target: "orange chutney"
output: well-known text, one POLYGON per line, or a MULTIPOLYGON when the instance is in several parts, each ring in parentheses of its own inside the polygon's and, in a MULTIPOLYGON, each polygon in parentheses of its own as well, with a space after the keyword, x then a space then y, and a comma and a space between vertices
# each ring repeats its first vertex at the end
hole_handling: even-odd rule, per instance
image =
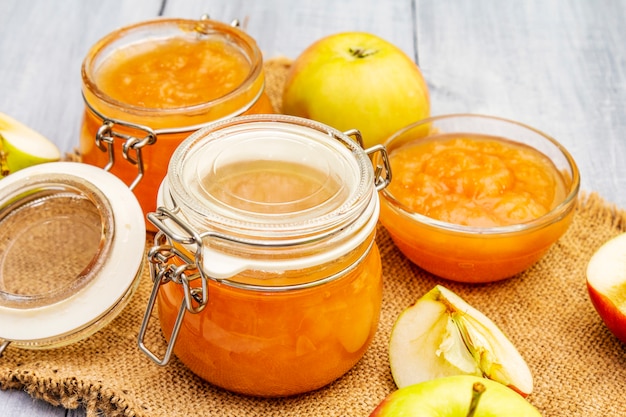
POLYGON ((462 137, 441 135, 431 139, 420 141, 392 152, 391 160, 394 178, 387 191, 410 210, 438 220, 466 226, 487 227, 503 226, 529 221, 544 215, 565 197, 565 186, 562 176, 546 156, 527 146, 508 141, 469 135, 462 137))
POLYGON ((389 231, 395 243, 408 258, 425 269, 443 277, 465 282, 485 282, 505 278, 525 269, 537 260, 565 230, 569 222, 555 222, 546 226, 518 232, 497 233, 496 228, 529 223, 550 212, 566 197, 568 184, 566 179, 547 156, 526 145, 496 137, 466 134, 439 134, 404 144, 390 152, 390 158, 394 179, 385 191, 394 203, 385 202, 381 208, 381 221, 389 231), (421 215, 433 220, 417 221, 413 217, 421 215))
MULTIPOLYGON (((109 154, 97 147, 95 138, 105 119, 113 121, 112 130, 116 135, 126 135, 140 140, 148 136, 150 131, 155 134, 156 143, 142 147, 144 175, 133 190, 145 213, 154 211, 157 191, 166 173, 168 161, 176 147, 190 134, 209 122, 242 114, 273 113, 272 105, 264 90, 264 78, 261 54, 253 39, 237 28, 217 22, 165 19, 145 22, 113 32, 93 46, 82 65, 83 93, 86 105, 80 137, 80 152, 83 162, 102 167, 109 163, 109 154)), ((126 160, 122 151, 124 139, 113 137, 115 161, 110 170, 130 185, 138 175, 138 166, 126 160)), ((130 159, 136 158, 136 152, 130 151, 130 159)))
MULTIPOLYGON (((248 123, 234 119, 223 122, 225 133, 199 132, 177 149, 160 197, 164 208, 179 207, 177 218, 200 234, 207 231, 225 234, 226 238, 208 237, 202 250, 202 270, 207 278, 207 304, 199 313, 185 312, 172 351, 190 370, 211 383, 228 390, 248 395, 270 397, 295 395, 320 388, 342 376, 362 358, 376 332, 382 300, 382 266, 375 238, 378 215, 378 199, 370 160, 353 140, 346 136, 341 143, 323 131, 311 133, 308 125, 316 122, 277 115, 257 122, 263 115, 248 123)), ((184 297, 184 286, 174 280, 160 286, 157 297, 158 315, 163 332, 170 341, 184 297)), ((192 248, 184 247, 181 240, 172 243, 193 260, 192 248)), ((199 278, 191 281, 191 286, 201 288, 199 278)), ((170 261, 179 266, 182 260, 175 258, 170 261)))
POLYGON ((201 38, 173 38, 165 40, 157 40, 146 44, 132 45, 114 52, 97 71, 96 75, 100 89, 113 99, 134 106, 158 109, 187 107, 204 103, 221 97, 235 90, 245 79, 250 71, 251 64, 235 47, 222 40, 212 40, 208 42, 201 38))
MULTIPOLYGON (((330 282, 297 290, 281 291, 280 286, 285 284, 285 277, 266 277, 261 284, 269 288, 260 292, 238 287, 209 280, 207 307, 196 315, 187 313, 175 344, 174 353, 189 369, 202 378, 220 387, 243 394, 268 397, 294 395, 323 387, 341 376, 353 367, 366 351, 377 329, 382 295, 382 276, 380 256, 373 239, 358 249, 356 253, 322 268, 292 272, 295 281, 305 279, 312 282, 326 278, 331 270, 347 269, 346 274, 330 282), (355 268, 350 268, 356 255, 366 255, 355 268)), ((183 291, 181 285, 169 283, 161 287, 158 300, 159 318, 168 341, 183 298, 183 291)), ((246 276, 233 277, 232 281, 254 282, 250 275, 261 275, 260 271, 252 271, 246 276)))

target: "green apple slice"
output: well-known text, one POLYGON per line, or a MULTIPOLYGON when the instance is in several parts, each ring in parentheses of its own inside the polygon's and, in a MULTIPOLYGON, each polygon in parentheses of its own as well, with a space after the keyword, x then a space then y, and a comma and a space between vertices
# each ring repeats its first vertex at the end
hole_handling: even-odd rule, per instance
POLYGON ((41 134, 19 122, 6 114, 0 113, 0 177, 5 176, 11 173, 30 166, 46 162, 51 162, 60 160, 61 154, 57 146, 41 134))
POLYGON ((389 356, 392 375, 399 388, 441 377, 456 375, 473 375, 493 380, 512 388, 524 396, 531 394, 533 387, 533 380, 529 367, 514 345, 492 321, 457 295, 443 286, 437 285, 414 304, 403 311, 395 322, 391 335, 389 349, 389 356))
POLYGON ((439 417, 492 417, 496 416, 517 417, 541 417, 540 411, 519 394, 501 384, 479 377, 467 375, 458 375, 447 377, 439 378, 401 388, 391 393, 375 408, 369 417, 395 417, 400 416, 439 417))

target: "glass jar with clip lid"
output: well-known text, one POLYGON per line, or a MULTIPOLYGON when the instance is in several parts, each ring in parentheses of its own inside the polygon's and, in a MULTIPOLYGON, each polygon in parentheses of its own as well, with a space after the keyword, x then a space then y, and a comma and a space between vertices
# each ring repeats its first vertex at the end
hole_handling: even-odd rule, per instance
POLYGON ((383 145, 363 150, 358 132, 341 132, 317 122, 283 115, 241 116, 216 123, 193 134, 178 147, 169 164, 168 173, 160 189, 156 211, 147 216, 159 230, 148 256, 154 286, 139 336, 140 348, 154 361, 165 366, 173 353, 199 377, 228 390, 249 395, 269 397, 293 395, 317 389, 339 378, 360 360, 377 330, 382 294, 381 260, 375 241, 379 207, 378 193, 392 177, 383 145), (156 313, 168 343, 161 346, 145 346, 152 316, 156 313), (374 168, 371 160, 382 162, 374 168))
POLYGON ((154 210, 158 188, 166 173, 168 161, 174 150, 184 138, 210 122, 244 114, 273 113, 272 105, 264 89, 265 85, 262 54, 253 38, 235 25, 230 25, 204 18, 197 20, 176 19, 170 18, 147 21, 121 28, 105 36, 90 49, 82 65, 82 93, 86 104, 80 135, 79 151, 83 162, 105 168, 120 178, 133 189, 145 214, 154 210))

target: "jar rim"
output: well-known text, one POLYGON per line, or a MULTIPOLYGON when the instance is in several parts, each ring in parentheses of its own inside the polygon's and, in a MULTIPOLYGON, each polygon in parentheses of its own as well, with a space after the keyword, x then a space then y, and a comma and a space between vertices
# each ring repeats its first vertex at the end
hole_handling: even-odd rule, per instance
POLYGON ((51 173, 43 175, 31 175, 27 184, 17 183, 2 188, 3 194, 0 198, 0 291, 0 306, 16 307, 22 309, 42 307, 58 302, 79 291, 93 280, 104 260, 109 256, 114 233, 112 209, 106 197, 80 179, 63 173, 51 173), (17 279, 18 268, 12 266, 34 261, 38 263, 47 262, 63 265, 63 269, 49 268, 46 272, 47 278, 52 280, 49 284, 31 275, 17 279), (64 239, 63 248, 58 248, 59 242, 55 237, 59 231, 70 232, 65 226, 82 230, 76 240, 64 239), (81 252, 80 260, 71 256, 71 252, 81 252), (29 284, 31 279, 36 280, 36 285, 29 284))
POLYGON ((84 90, 89 91, 95 97, 110 106, 117 108, 123 108, 125 112, 143 116, 159 115, 196 114, 231 100, 250 88, 262 77, 263 65, 262 54, 255 40, 241 29, 221 22, 207 19, 158 18, 144 21, 122 27, 104 36, 91 47, 81 65, 81 74, 83 82, 83 96, 85 101, 89 103, 84 90), (250 71, 238 87, 222 96, 202 103, 180 107, 164 108, 145 107, 123 102, 112 97, 99 87, 94 75, 94 64, 100 55, 110 50, 112 46, 127 39, 137 43, 136 37, 140 37, 139 41, 145 41, 151 37, 151 30, 161 31, 166 35, 171 31, 170 38, 174 34, 183 35, 197 32, 200 36, 210 34, 214 36, 218 35, 232 44, 236 44, 250 62, 250 71))

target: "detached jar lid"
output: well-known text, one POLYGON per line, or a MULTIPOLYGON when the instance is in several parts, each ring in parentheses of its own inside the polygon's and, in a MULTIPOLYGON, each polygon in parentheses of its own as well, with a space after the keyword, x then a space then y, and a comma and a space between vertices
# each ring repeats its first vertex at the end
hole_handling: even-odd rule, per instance
POLYGON ((4 348, 9 344, 25 348, 48 348, 62 346, 85 338, 108 324, 123 308, 137 285, 141 273, 145 243, 145 224, 141 208, 129 188, 115 176, 97 167, 75 162, 56 162, 43 164, 17 171, 0 181, 0 342, 4 348))

